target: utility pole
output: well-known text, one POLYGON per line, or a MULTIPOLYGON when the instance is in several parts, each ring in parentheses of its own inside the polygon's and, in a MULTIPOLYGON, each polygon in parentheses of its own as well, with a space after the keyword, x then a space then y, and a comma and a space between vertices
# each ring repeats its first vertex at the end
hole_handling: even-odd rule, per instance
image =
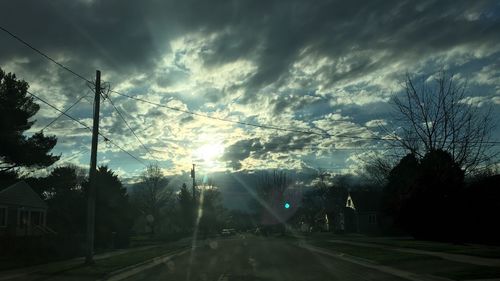
POLYGON ((89 176, 90 185, 87 194, 88 192, 87 211, 87 248, 85 264, 93 264, 94 262, 93 258, 94 250, 95 214, 96 190, 96 167, 97 155, 98 141, 99 121, 100 99, 101 90, 100 79, 101 74, 99 70, 96 70, 95 92, 94 103, 93 124, 90 167, 89 176))
POLYGON ((195 191, 196 184, 195 177, 195 164, 192 164, 193 167, 191 171, 191 176, 193 180, 192 186, 192 190, 193 202, 196 200, 195 193, 196 189, 195 191))

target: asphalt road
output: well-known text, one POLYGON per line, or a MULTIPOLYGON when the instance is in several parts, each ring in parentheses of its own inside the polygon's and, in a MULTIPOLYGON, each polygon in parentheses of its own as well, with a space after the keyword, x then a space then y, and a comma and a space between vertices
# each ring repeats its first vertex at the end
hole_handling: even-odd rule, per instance
POLYGON ((328 280, 382 280, 387 281, 404 279, 345 261, 313 252, 298 246, 292 240, 278 239, 268 239, 260 237, 236 237, 238 238, 220 239, 209 242, 205 242, 194 250, 166 261, 158 266, 142 272, 126 280, 138 280, 179 280, 226 281, 239 280, 243 281, 252 280, 260 281, 283 280, 291 281, 328 280))

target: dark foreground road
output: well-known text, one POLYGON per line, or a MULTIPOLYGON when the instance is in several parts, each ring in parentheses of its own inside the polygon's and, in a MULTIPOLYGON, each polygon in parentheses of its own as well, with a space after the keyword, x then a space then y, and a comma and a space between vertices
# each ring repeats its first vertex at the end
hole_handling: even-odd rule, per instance
POLYGON ((197 280, 208 281, 256 280, 260 281, 283 280, 289 281, 310 280, 341 280, 345 281, 354 280, 405 280, 397 277, 327 256, 311 252, 296 245, 291 240, 269 239, 257 237, 241 238, 215 240, 210 243, 203 242, 203 246, 197 248, 191 253, 187 253, 167 261, 160 265, 132 277, 126 280, 188 280, 193 281, 197 280))

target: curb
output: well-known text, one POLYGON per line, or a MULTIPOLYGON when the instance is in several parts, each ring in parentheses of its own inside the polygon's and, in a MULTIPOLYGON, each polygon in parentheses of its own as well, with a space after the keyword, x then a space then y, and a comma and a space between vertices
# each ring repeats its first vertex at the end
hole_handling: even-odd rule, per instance
POLYGON ((136 274, 144 270, 148 269, 165 262, 169 260, 174 257, 182 255, 190 251, 190 247, 186 247, 155 257, 150 259, 136 264, 130 265, 120 269, 114 271, 107 274, 102 278, 97 280, 100 281, 108 280, 111 281, 116 281, 124 279, 136 274))
POLYGON ((485 279, 475 279, 465 280, 468 281, 500 281, 500 278, 489 278, 485 279))

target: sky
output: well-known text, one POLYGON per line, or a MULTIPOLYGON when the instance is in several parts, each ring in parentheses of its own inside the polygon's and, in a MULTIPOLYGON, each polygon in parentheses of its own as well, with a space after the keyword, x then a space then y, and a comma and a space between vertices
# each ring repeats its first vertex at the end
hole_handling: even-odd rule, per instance
MULTIPOLYGON (((320 169, 337 173, 356 173, 368 157, 387 151, 387 143, 369 138, 384 136, 384 131, 394 129, 392 97, 401 93, 406 72, 418 79, 431 83, 437 72, 445 70, 459 83, 468 83, 466 102, 482 111, 490 108, 495 116, 500 116, 500 3, 496 1, 403 1, 399 0, 369 1, 297 1, 214 0, 156 1, 93 0, 11 1, 1 0, 0 24, 49 56, 90 80, 94 80, 96 68, 102 72, 103 85, 109 97, 101 102, 100 129, 104 135, 141 161, 135 159, 101 138, 99 144, 98 165, 106 164, 124 178, 132 179, 144 169, 144 164, 157 163, 168 175, 182 175, 187 180, 192 163, 196 163, 200 175, 242 173, 246 171, 278 168, 307 173, 320 169), (325 132, 338 137, 329 137, 254 127, 196 116, 123 97, 113 91, 167 106, 224 119, 302 131, 325 132), (143 147, 111 105, 111 100, 149 152, 143 147)), ((87 95, 67 113, 90 126, 92 121, 92 91, 86 83, 0 31, 0 68, 29 82, 31 91, 61 109, 66 109, 83 95, 87 95)), ((89 162, 90 132, 65 116, 43 131, 59 137, 54 152, 63 155, 58 164, 71 163, 87 167, 89 162)), ((30 133, 37 132, 57 116, 58 112, 42 104, 30 133)), ((500 126, 492 132, 492 139, 500 141, 500 126)))

